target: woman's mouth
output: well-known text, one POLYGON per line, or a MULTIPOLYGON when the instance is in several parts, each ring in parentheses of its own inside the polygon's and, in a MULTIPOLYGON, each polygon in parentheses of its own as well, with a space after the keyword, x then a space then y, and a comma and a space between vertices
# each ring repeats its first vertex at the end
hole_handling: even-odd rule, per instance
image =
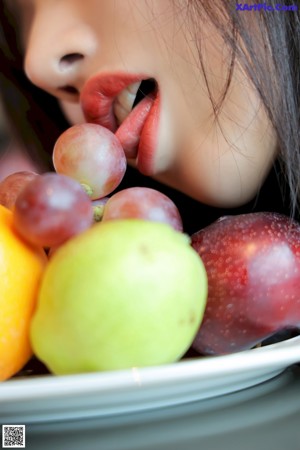
POLYGON ((84 87, 81 94, 81 103, 84 114, 87 121, 99 124, 109 129, 116 134, 122 145, 127 158, 136 160, 136 164, 139 170, 146 175, 153 175, 154 167, 154 157, 158 132, 160 98, 157 83, 153 78, 148 78, 141 76, 135 76, 127 74, 104 74, 93 77, 89 80, 84 87))
POLYGON ((118 126, 120 126, 128 116, 136 105, 146 97, 152 98, 156 91, 156 83, 154 79, 147 79, 140 82, 136 82, 130 85, 119 94, 115 99, 113 107, 118 126))

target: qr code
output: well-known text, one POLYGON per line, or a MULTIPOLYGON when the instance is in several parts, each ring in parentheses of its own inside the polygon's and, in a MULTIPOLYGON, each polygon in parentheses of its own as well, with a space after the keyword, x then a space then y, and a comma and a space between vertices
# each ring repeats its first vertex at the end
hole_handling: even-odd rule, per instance
POLYGON ((25 425, 2 425, 2 448, 25 448, 25 425))

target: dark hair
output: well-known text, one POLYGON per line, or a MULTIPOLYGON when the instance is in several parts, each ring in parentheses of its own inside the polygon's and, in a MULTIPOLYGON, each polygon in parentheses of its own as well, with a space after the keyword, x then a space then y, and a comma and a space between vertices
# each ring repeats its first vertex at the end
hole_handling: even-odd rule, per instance
MULTIPOLYGON (((292 215, 299 209, 300 195, 300 12, 298 6, 289 1, 282 1, 279 5, 277 0, 269 0, 268 4, 259 2, 243 3, 232 1, 208 2, 204 0, 190 1, 192 9, 192 17, 202 17, 211 21, 232 49, 227 81, 222 98, 217 101, 211 98, 216 114, 226 94, 231 79, 234 62, 238 60, 251 80, 261 99, 277 136, 278 146, 278 161, 282 176, 282 187, 287 185, 289 189, 290 209, 292 215), (281 11, 277 10, 280 6, 281 11)), ((205 71, 200 46, 199 52, 201 67, 205 71)))
MULTIPOLYGON (((205 67, 201 54, 201 30, 199 31, 199 19, 209 20, 221 34, 232 50, 227 82, 224 87, 224 96, 219 99, 211 99, 216 116, 230 84, 233 65, 237 59, 251 80, 261 99, 277 135, 278 143, 278 158, 283 174, 282 186, 286 183, 289 188, 290 202, 290 212, 294 213, 300 200, 300 43, 300 9, 289 1, 281 1, 281 7, 291 10, 276 11, 277 0, 270 0, 267 5, 275 11, 268 11, 261 7, 254 11, 241 11, 236 0, 222 0, 211 2, 204 0, 189 0, 187 13, 195 28, 195 32, 199 37, 199 62, 205 75, 205 67)), ((56 138, 67 125, 55 99, 30 83, 23 72, 22 65, 22 54, 12 16, 4 5, 0 12, 0 87, 7 113, 14 129, 31 153, 44 158, 51 153, 56 138)), ((251 2, 252 5, 266 5, 266 3, 251 2)))

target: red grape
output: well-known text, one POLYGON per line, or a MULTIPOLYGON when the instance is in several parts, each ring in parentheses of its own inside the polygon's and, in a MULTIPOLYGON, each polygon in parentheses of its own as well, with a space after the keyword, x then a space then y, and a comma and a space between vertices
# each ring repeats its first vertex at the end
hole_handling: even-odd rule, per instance
POLYGON ((53 162, 56 172, 67 175, 76 180, 84 186, 92 199, 97 199, 105 196, 112 192, 120 183, 125 173, 127 165, 124 151, 119 141, 111 131, 99 125, 87 123, 83 123, 74 126, 68 129, 60 136, 56 142, 53 153, 53 162))
POLYGON ((19 171, 9 175, 1 181, 0 186, 0 204, 4 206, 9 209, 13 209, 16 199, 24 187, 33 179, 39 175, 35 172, 25 171, 19 171))
POLYGON ((54 173, 47 173, 37 177, 27 184, 18 197, 15 204, 13 219, 15 228, 27 241, 45 247, 59 246, 68 239, 90 227, 93 221, 93 210, 91 201, 80 185, 80 184, 68 177, 54 173))
POLYGON ((167 223, 177 230, 182 232, 183 226, 181 216, 176 206, 170 198, 158 191, 154 189, 142 187, 132 187, 118 192, 111 196, 106 203, 104 208, 103 221, 109 220, 131 218, 138 218, 146 220, 167 223))

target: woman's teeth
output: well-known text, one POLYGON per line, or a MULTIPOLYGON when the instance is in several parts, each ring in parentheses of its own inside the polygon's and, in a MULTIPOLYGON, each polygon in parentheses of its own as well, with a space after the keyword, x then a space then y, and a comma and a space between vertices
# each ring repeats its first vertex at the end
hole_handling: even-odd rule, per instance
POLYGON ((130 113, 134 104, 137 93, 140 86, 142 82, 137 82, 130 85, 119 94, 115 100, 114 105, 114 113, 117 120, 118 126, 122 123, 130 113))
POLYGON ((114 112, 118 125, 121 125, 122 123, 127 117, 135 106, 142 100, 148 96, 154 97, 153 96, 157 91, 157 83, 153 78, 149 78, 141 81, 141 82, 132 83, 117 96, 114 103, 114 112))

